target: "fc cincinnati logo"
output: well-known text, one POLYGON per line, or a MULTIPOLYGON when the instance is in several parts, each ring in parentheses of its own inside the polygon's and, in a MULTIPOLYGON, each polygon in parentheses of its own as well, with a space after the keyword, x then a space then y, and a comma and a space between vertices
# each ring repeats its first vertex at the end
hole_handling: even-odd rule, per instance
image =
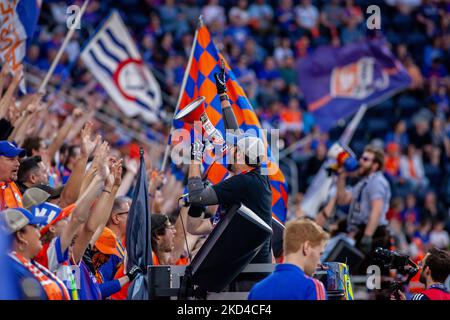
POLYGON ((370 57, 364 57, 355 62, 344 66, 333 68, 330 85, 331 85, 330 92, 332 97, 352 98, 359 99, 365 99, 376 91, 386 89, 389 85, 389 75, 384 70, 380 72, 376 72, 375 66, 376 60, 370 57))

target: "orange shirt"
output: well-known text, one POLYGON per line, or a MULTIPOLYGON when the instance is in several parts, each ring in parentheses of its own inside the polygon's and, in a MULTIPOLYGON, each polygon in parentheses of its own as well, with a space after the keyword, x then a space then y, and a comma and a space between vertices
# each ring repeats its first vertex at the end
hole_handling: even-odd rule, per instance
POLYGON ((415 179, 417 178, 416 169, 415 171, 414 163, 412 159, 408 159, 409 167, 409 172, 411 177, 415 179))
MULTIPOLYGON (((110 299, 113 300, 126 300, 128 295, 128 290, 130 283, 127 283, 122 287, 120 291, 110 296, 110 299)), ((118 279, 124 276, 125 276, 124 269, 124 264, 122 263, 116 273, 114 277, 114 279, 118 279)))
POLYGON ((390 156, 386 157, 385 166, 385 172, 386 172, 392 176, 394 176, 394 177, 399 175, 400 165, 400 158, 398 157, 388 157, 390 156))
MULTIPOLYGON (((188 265, 189 263, 189 259, 186 257, 180 257, 175 264, 176 265, 188 265)), ((161 264, 158 258, 154 252, 152 252, 153 265, 157 266, 161 265, 161 264)))
POLYGON ((176 263, 176 265, 187 265, 189 264, 189 260, 188 257, 181 257, 176 263))
POLYGON ((0 182, 0 211, 1 211, 8 208, 12 208, 23 207, 22 200, 22 195, 19 189, 15 183, 13 182, 0 182))
POLYGON ((280 118, 283 122, 288 123, 301 123, 302 121, 302 119, 301 112, 297 111, 289 110, 290 109, 285 109, 280 112, 280 118))

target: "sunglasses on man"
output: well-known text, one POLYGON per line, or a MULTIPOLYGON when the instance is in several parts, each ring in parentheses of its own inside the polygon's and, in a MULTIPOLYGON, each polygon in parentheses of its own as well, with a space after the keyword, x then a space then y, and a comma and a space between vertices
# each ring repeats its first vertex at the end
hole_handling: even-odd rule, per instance
POLYGON ((369 162, 370 160, 370 162, 374 160, 370 158, 365 156, 362 156, 361 159, 365 162, 369 162))

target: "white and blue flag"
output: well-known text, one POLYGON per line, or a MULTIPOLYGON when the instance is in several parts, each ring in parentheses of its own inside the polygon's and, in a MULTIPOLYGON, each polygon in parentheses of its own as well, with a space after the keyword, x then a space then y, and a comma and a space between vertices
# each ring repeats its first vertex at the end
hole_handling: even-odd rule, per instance
MULTIPOLYGON (((34 33, 39 17, 42 0, 0 0, 0 62, 9 61, 12 72, 15 74, 26 55, 27 47, 27 40, 31 39, 34 33)), ((23 81, 21 84, 21 91, 25 90, 23 81)))
POLYGON ((158 120, 158 112, 162 102, 160 86, 144 62, 123 21, 118 13, 115 10, 83 50, 81 54, 81 58, 84 63, 115 102, 127 116, 131 117, 140 114, 149 122, 154 122, 158 120))

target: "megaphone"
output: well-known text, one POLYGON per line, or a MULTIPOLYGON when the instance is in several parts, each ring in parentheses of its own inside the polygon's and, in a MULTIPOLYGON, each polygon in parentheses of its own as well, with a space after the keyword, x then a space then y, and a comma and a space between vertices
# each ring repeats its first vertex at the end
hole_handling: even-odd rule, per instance
POLYGON ((354 153, 349 147, 344 145, 340 143, 335 143, 328 152, 328 158, 334 160, 334 163, 327 168, 327 170, 332 172, 336 172, 339 168, 344 167, 346 171, 351 172, 355 171, 358 167, 358 162, 354 153))
POLYGON ((205 96, 200 96, 191 102, 187 105, 174 116, 174 120, 180 120, 186 123, 193 125, 196 121, 200 121, 202 125, 202 135, 204 131, 213 144, 222 146, 225 145, 225 141, 220 131, 216 129, 209 119, 204 106, 205 96))

